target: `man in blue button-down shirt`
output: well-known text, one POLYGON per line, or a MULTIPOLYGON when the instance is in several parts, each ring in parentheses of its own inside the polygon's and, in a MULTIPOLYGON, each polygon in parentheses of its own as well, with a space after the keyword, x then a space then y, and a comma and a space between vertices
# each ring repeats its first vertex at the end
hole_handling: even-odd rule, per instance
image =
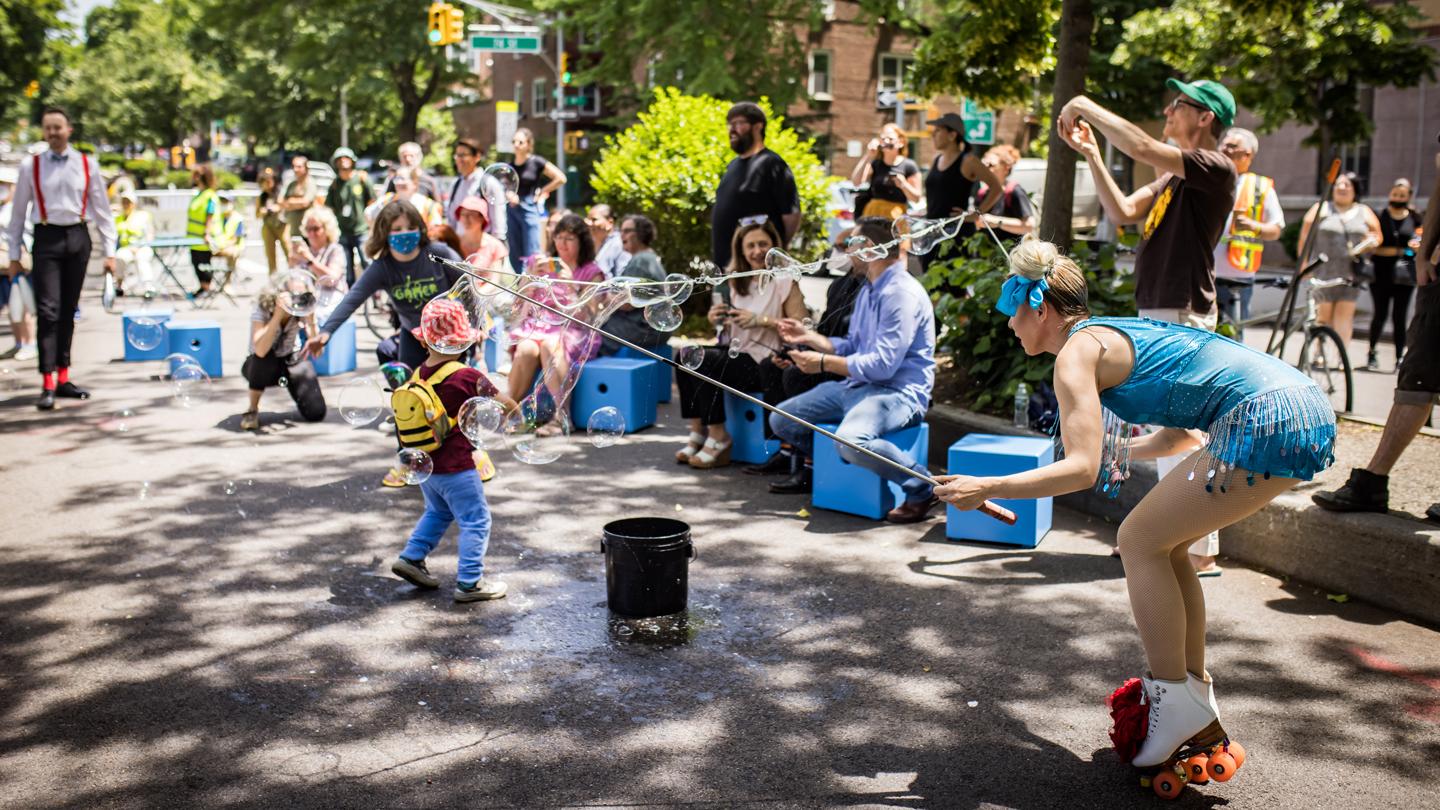
MULTIPOLYGON (((789 352, 791 361, 803 372, 837 374, 845 379, 827 382, 780 404, 780 409, 811 422, 840 422, 836 432, 841 438, 928 475, 913 457, 882 437, 920 423, 929 405, 935 371, 934 353, 936 334, 932 304, 922 285, 906 271, 903 253, 893 246, 883 257, 862 263, 867 282, 857 295, 847 337, 827 338, 793 320, 781 320, 778 331, 787 343, 811 348, 789 352)), ((843 445, 838 449, 843 458, 902 486, 907 500, 885 516, 888 521, 902 523, 923 521, 937 502, 928 484, 843 445)), ((807 460, 806 466, 791 478, 771 485, 772 491, 786 493, 810 492, 813 432, 774 413, 769 421, 776 435, 798 449, 807 460)), ((856 232, 870 248, 891 241, 891 221, 871 216, 859 221, 856 232)))

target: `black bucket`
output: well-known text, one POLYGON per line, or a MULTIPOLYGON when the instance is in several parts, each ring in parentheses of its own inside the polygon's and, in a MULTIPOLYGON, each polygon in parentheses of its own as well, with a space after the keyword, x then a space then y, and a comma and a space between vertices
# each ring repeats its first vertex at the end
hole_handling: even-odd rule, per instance
POLYGON ((639 517, 614 521, 604 526, 601 550, 605 555, 608 606, 611 612, 620 616, 641 618, 674 614, 686 610, 688 599, 688 563, 696 554, 691 539, 689 525, 679 520, 656 517, 639 517))

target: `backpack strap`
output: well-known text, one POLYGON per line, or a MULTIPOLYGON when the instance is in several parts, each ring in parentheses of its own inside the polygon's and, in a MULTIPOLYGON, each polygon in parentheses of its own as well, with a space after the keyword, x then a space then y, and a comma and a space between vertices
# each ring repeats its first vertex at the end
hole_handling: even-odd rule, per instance
MULTIPOLYGON (((447 378, 453 374, 465 368, 465 364, 458 361, 448 361, 439 367, 425 382, 433 388, 439 385, 447 378)), ((418 368, 416 374, 418 379, 418 368)))

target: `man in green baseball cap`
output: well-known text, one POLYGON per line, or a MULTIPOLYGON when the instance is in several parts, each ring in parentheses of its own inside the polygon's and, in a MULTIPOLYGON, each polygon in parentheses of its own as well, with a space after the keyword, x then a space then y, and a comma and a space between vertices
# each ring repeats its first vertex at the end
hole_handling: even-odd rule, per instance
MULTIPOLYGON (((1212 330, 1217 326, 1218 312, 1215 302, 1214 248, 1223 232, 1235 200, 1238 179, 1234 163, 1217 148, 1223 130, 1233 124, 1236 110, 1232 94, 1222 85, 1209 79, 1186 82, 1169 78, 1167 88, 1177 92, 1164 107, 1163 141, 1152 137, 1139 127, 1081 95, 1068 101, 1056 121, 1060 136, 1087 159, 1107 218, 1117 225, 1141 224, 1136 260, 1136 305, 1140 316, 1212 330), (1098 130, 1112 146, 1144 165, 1153 166, 1158 178, 1128 195, 1121 191, 1106 164, 1093 130, 1098 130)), ((1157 458, 1157 466, 1162 478, 1176 468, 1180 458, 1157 458)), ((1194 555, 1212 555, 1210 537, 1203 537, 1190 549, 1194 555)))
POLYGON ((331 163, 336 172, 336 178, 329 188, 326 197, 326 205, 334 211, 340 230, 340 242, 346 258, 346 284, 352 284, 366 262, 362 247, 368 235, 368 225, 364 215, 365 208, 375 201, 375 193, 367 175, 362 171, 356 170, 356 154, 348 148, 340 147, 332 154, 331 163))

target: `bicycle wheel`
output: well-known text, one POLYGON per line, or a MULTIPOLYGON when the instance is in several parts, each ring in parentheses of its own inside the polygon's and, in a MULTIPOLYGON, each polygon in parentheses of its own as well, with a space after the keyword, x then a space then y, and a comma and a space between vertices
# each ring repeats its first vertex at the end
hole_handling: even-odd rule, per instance
POLYGON ((390 313, 388 306, 378 306, 373 297, 366 300, 362 307, 362 313, 366 326, 378 340, 383 340, 393 334, 394 330, 391 324, 390 313))
POLYGON ((1328 397, 1337 412, 1350 412, 1353 407, 1353 385, 1352 366, 1345 347, 1338 334, 1331 327, 1316 324, 1307 330, 1298 367, 1312 379, 1328 397))

